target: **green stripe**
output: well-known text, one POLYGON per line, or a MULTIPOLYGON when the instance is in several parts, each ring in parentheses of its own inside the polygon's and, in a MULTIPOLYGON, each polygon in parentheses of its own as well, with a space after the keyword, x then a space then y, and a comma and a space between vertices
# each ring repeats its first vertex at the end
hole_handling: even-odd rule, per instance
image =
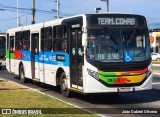
POLYGON ((115 84, 113 83, 119 79, 116 77, 110 77, 100 76, 100 79, 108 84, 115 84))
POLYGON ((101 71, 100 73, 99 71, 99 75, 108 76, 117 76, 116 73, 112 72, 105 72, 101 71))
POLYGON ((6 58, 14 59, 14 53, 10 53, 9 50, 6 50, 6 58))

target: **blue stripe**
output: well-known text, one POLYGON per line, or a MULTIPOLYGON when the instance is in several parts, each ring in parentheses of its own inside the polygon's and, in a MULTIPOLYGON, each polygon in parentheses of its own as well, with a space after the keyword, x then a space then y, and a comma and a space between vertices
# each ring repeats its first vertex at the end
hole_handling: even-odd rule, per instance
POLYGON ((22 53, 24 56, 24 58, 20 59, 26 61, 31 61, 31 52, 29 51, 22 51, 22 53))
MULTIPOLYGON (((69 60, 69 54, 68 54, 64 52, 39 52, 39 55, 35 55, 35 62, 43 63, 46 64, 50 64, 62 66, 68 66, 70 65, 69 60), (65 61, 61 60, 57 60, 56 56, 63 56, 64 60, 65 61)), ((22 58, 22 60, 27 61, 31 61, 31 52, 29 51, 22 51, 23 56, 24 54, 24 58, 22 58)))

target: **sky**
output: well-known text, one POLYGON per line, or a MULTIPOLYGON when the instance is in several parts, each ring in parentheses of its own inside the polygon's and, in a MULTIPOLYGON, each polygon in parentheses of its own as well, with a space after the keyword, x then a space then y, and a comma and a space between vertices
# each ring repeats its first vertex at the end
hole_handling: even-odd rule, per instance
MULTIPOLYGON (((6 32, 8 29, 17 27, 17 9, 16 11, 17 5, 17 1, 18 1, 19 12, 18 12, 21 26, 30 25, 32 21, 32 10, 31 12, 32 6, 32 0, 4 0, 0 0, 0 32, 6 32)), ((131 13, 136 14, 143 15, 147 18, 149 25, 153 24, 160 27, 160 0, 109 0, 109 10, 110 12, 131 13)), ((99 0, 60 0, 60 16, 63 17, 86 13, 95 13, 95 8, 102 8, 101 12, 106 12, 106 2, 99 0)), ((56 14, 57 13, 52 10, 56 9, 56 4, 55 0, 35 0, 36 16, 36 23, 38 23, 55 19, 56 14)))

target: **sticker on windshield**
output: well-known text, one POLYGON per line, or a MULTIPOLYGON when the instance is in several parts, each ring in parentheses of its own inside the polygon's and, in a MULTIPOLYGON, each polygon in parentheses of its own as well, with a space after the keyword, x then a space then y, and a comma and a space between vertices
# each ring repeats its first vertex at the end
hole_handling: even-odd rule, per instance
POLYGON ((137 36, 136 39, 137 47, 142 47, 142 36, 137 36))
POLYGON ((105 54, 98 54, 98 60, 104 60, 105 58, 105 54))
POLYGON ((108 53, 107 55, 107 59, 110 60, 118 60, 120 58, 118 53, 108 53))
POLYGON ((72 48, 72 55, 74 56, 76 52, 75 48, 72 48))
POLYGON ((81 56, 82 56, 83 52, 82 54, 82 51, 80 47, 78 50, 78 55, 81 56))
POLYGON ((133 53, 127 52, 124 53, 125 62, 129 62, 133 61, 132 54, 133 53))

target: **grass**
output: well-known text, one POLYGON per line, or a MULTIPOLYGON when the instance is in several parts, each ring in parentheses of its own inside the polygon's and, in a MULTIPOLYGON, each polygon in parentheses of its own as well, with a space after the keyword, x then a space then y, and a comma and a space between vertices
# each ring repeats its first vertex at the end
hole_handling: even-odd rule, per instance
MULTIPOLYGON (((26 117, 30 116, 35 117, 46 117, 44 116, 50 117, 57 116, 61 117, 63 116, 68 117, 72 116, 73 117, 97 117, 97 115, 93 114, 91 114, 81 109, 76 108, 70 105, 65 103, 58 100, 42 94, 27 88, 28 87, 24 87, 14 84, 14 83, 2 80, 0 80, 0 108, 19 108, 23 110, 26 108, 34 108, 36 109, 45 108, 47 109, 58 108, 57 111, 59 111, 60 114, 51 114, 33 115, 19 115, 20 117, 22 116, 22 117, 26 116, 26 117), (69 114, 72 110, 76 111, 77 114, 69 114), (69 113, 67 114, 64 113, 69 113), (66 110, 63 110, 64 109, 66 110)), ((17 117, 17 115, 9 115, 12 117, 17 117)), ((8 115, 3 115, 3 117, 8 117, 8 115)))

